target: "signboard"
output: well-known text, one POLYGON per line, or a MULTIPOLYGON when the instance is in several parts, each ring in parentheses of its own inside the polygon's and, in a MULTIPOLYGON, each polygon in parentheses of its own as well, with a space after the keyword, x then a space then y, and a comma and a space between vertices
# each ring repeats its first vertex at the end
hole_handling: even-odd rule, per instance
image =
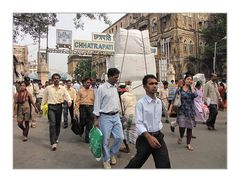
POLYGON ((168 84, 169 98, 169 100, 172 100, 174 98, 177 87, 177 84, 168 84))
POLYGON ((114 41, 113 38, 113 34, 103 33, 92 33, 92 41, 99 42, 113 42, 114 41))
POLYGON ((70 54, 85 55, 99 54, 100 55, 113 55, 114 53, 115 52, 103 51, 85 50, 81 50, 79 48, 79 50, 63 49, 56 49, 51 48, 47 49, 47 52, 50 53, 55 53, 70 54))
POLYGON ((102 42, 85 41, 83 40, 74 40, 74 50, 78 50, 78 49, 82 50, 93 51, 99 51, 110 52, 114 52, 114 43, 102 42))
POLYGON ((150 47, 151 54, 152 53, 155 55, 157 55, 157 47, 150 47))
POLYGON ((66 45, 64 46, 68 45, 67 48, 70 44, 71 47, 72 43, 72 31, 68 30, 57 29, 56 32, 56 44, 59 45, 66 45))

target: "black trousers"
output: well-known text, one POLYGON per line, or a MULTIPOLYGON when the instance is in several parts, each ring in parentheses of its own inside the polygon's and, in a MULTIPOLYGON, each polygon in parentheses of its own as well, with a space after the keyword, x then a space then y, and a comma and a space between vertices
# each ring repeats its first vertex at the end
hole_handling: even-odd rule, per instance
POLYGON ((94 120, 93 111, 93 106, 91 105, 80 105, 79 111, 80 115, 80 135, 83 134, 84 130, 85 127, 85 142, 89 142, 89 133, 91 129, 93 126, 93 118, 94 120))
POLYGON ((68 105, 67 101, 64 101, 64 107, 63 105, 64 109, 63 107, 64 122, 64 126, 68 126, 68 109, 70 114, 71 120, 71 124, 73 119, 74 113, 74 103, 72 99, 72 103, 70 107, 68 107, 68 105))
POLYGON ((218 112, 217 105, 215 104, 210 104, 209 107, 209 117, 206 123, 208 127, 209 126, 214 128, 215 123, 218 112))
POLYGON ((29 132, 29 121, 22 121, 18 122, 18 124, 19 128, 21 128, 23 132, 23 136, 27 137, 29 132), (25 127, 24 125, 25 123, 25 127))
POLYGON ((156 168, 171 168, 168 152, 167 147, 164 141, 164 136, 161 132, 158 136, 155 136, 160 143, 161 145, 161 147, 157 149, 152 148, 145 137, 142 135, 138 136, 137 140, 136 141, 136 146, 137 152, 135 156, 131 159, 129 163, 125 168, 141 168, 145 162, 149 157, 152 154, 156 168))
POLYGON ((60 133, 61 124, 62 110, 62 104, 55 105, 49 104, 48 107, 48 113, 49 125, 49 129, 50 143, 52 146, 55 142, 56 144, 56 139, 57 141, 60 133))

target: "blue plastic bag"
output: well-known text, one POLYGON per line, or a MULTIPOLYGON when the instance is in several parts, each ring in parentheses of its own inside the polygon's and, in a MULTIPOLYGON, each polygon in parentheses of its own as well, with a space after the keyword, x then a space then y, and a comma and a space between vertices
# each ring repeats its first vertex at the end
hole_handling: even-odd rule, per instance
POLYGON ((89 135, 89 147, 92 153, 98 162, 99 161, 100 161, 102 154, 102 149, 103 139, 103 135, 99 128, 96 128, 94 127, 90 130, 89 135))

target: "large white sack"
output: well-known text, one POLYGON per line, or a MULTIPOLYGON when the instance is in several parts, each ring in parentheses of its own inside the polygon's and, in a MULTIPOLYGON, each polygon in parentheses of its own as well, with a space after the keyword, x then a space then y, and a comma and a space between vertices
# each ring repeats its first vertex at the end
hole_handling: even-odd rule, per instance
POLYGON ((148 30, 140 31, 135 29, 133 30, 128 30, 120 28, 115 35, 115 54, 144 54, 144 50, 145 50, 145 54, 149 54, 151 53, 150 49, 150 45, 149 34, 148 30), (126 49, 125 51, 125 47, 126 45, 126 49), (128 33, 128 37, 127 35, 128 33))
POLYGON ((124 56, 124 54, 116 54, 112 56, 107 61, 108 68, 116 68, 120 70, 121 71, 119 79, 120 79, 120 82, 129 81, 133 81, 142 80, 143 77, 147 74, 151 74, 156 75, 156 70, 155 59, 153 54, 149 54, 144 57, 144 55, 136 54, 125 54, 125 57, 124 56), (145 58, 146 60, 146 67, 145 64, 145 58), (123 57, 124 59, 124 63, 123 61, 123 57))
POLYGON ((140 80, 138 81, 134 81, 130 84, 132 84, 131 87, 131 91, 133 92, 137 99, 138 100, 143 97, 146 93, 144 88, 143 87, 142 82, 143 76, 140 82, 140 80))
POLYGON ((193 80, 196 84, 197 81, 201 81, 203 85, 206 83, 205 75, 201 73, 198 73, 194 75, 193 78, 193 80))

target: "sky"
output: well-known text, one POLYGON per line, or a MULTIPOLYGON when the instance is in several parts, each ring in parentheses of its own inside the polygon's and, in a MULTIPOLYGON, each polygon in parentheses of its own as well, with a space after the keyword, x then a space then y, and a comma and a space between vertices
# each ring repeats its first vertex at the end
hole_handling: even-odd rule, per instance
MULTIPOLYGON (((84 22, 84 30, 75 28, 73 22, 73 18, 74 18, 76 14, 72 13, 58 13, 57 16, 59 22, 57 22, 55 27, 49 26, 49 32, 48 47, 51 48, 56 48, 56 29, 72 30, 72 41, 75 40, 87 40, 91 41, 92 37, 92 32, 101 32, 106 29, 109 25, 105 24, 102 19, 101 21, 97 20, 91 20, 87 18, 83 17, 81 22, 84 22)), ((67 58, 68 54, 49 53, 49 67, 50 71, 57 72, 67 72, 67 58)), ((32 40, 29 36, 26 36, 22 41, 19 37, 18 42, 18 44, 23 45, 28 45, 29 53, 29 54, 28 58, 30 62, 37 60, 38 42, 35 46, 32 40)), ((122 13, 117 13, 115 14, 107 14, 107 15, 111 21, 113 23, 120 19, 120 18, 126 14, 122 13)), ((46 47, 46 39, 41 39, 41 49, 45 49, 46 47)))

